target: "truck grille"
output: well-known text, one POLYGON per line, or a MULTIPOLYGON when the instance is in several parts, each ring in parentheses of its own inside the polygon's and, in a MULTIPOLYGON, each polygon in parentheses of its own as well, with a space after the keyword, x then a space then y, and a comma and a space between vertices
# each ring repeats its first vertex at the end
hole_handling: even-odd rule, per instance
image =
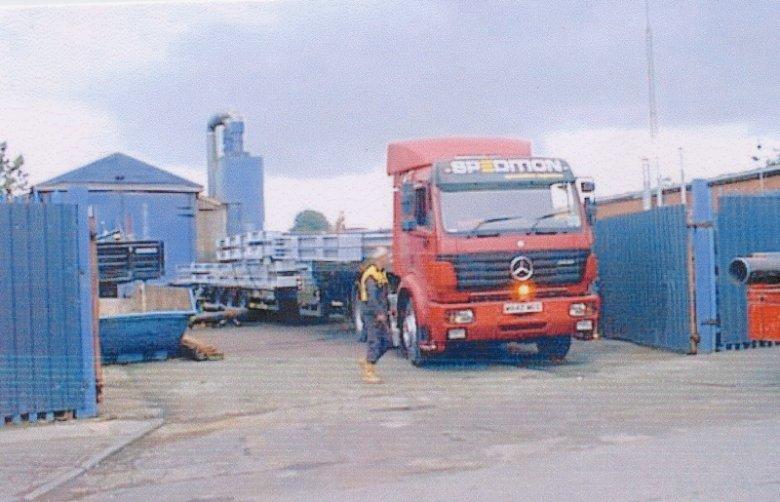
POLYGON ((451 262, 454 266, 457 278, 457 290, 462 291, 471 291, 503 289, 516 282, 510 274, 510 263, 516 256, 525 256, 533 262, 533 275, 531 279, 535 284, 542 285, 559 286, 577 283, 582 279, 586 261, 589 255, 590 250, 568 249, 566 250, 554 250, 500 253, 477 253, 439 256, 439 260, 451 262))

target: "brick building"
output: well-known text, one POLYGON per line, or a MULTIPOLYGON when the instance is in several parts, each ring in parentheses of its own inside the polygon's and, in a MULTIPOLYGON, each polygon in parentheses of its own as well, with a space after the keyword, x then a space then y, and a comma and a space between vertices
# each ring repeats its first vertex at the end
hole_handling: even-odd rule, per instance
MULTIPOLYGON (((724 194, 737 192, 742 193, 753 193, 761 191, 780 191, 780 164, 774 163, 764 168, 726 174, 709 179, 713 200, 713 207, 717 210, 719 197, 724 194)), ((639 212, 643 210, 641 191, 597 198, 598 211, 596 216, 601 219, 619 215, 639 212)), ((663 201, 665 205, 673 205, 680 204, 680 185, 663 189, 663 201)), ((656 197, 654 192, 652 198, 652 206, 656 206, 656 197)), ((688 199, 690 201, 690 183, 687 187, 688 199)))

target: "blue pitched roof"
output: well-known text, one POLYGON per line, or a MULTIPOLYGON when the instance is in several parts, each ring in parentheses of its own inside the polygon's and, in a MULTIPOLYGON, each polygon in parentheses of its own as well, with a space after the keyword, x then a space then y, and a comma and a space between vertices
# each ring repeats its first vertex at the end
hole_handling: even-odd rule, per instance
POLYGON ((76 184, 87 185, 136 185, 171 186, 184 191, 199 191, 203 189, 200 185, 127 155, 120 153, 115 153, 41 183, 36 186, 39 191, 56 186, 76 184))

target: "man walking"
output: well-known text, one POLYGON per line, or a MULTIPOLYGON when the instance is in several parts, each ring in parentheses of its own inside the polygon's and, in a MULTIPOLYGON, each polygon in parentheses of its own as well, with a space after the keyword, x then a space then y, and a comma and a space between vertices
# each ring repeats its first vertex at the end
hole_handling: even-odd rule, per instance
POLYGON ((376 375, 375 368, 376 363, 392 344, 388 327, 388 279, 385 269, 389 260, 389 254, 386 248, 380 247, 371 255, 371 263, 361 275, 359 283, 359 291, 360 299, 363 303, 364 320, 367 332, 367 357, 359 361, 362 372, 363 381, 367 383, 381 383, 381 379, 376 375))

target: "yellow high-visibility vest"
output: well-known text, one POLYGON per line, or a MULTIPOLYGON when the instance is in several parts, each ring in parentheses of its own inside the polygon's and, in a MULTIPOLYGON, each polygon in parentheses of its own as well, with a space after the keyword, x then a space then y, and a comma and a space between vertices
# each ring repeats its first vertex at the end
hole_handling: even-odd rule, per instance
POLYGON ((375 280, 380 287, 387 284, 388 280, 386 272, 377 268, 376 266, 372 264, 362 273, 359 283, 359 292, 360 300, 364 302, 368 301, 368 296, 366 286, 366 281, 370 278, 375 280))

